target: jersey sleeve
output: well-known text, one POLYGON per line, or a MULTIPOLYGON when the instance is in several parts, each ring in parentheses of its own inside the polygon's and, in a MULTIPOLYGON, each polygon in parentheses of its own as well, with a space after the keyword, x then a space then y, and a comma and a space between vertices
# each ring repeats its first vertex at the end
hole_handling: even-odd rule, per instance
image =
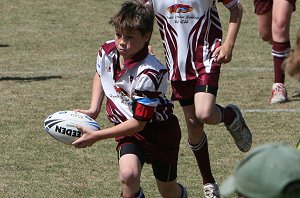
POLYGON ((135 91, 138 96, 143 96, 143 95, 150 98, 159 97, 160 94, 163 93, 165 94, 167 90, 167 69, 156 70, 152 69, 145 69, 139 76, 137 84, 135 88, 135 91))
MULTIPOLYGON (((100 48, 97 54, 96 66, 96 70, 98 74, 99 75, 100 75, 101 67, 105 67, 110 61, 108 60, 108 56, 113 56, 113 52, 115 49, 115 44, 114 40, 110 40, 106 42, 100 47, 100 48)), ((109 67, 108 68, 109 70, 109 67)))
POLYGON ((103 65, 103 58, 105 53, 103 49, 101 48, 100 48, 97 55, 96 64, 96 71, 100 77, 101 66, 103 65))
POLYGON ((160 102, 160 98, 164 95, 167 89, 167 78, 166 74, 167 70, 160 70, 146 69, 139 76, 137 84, 135 88, 135 92, 133 98, 133 117, 139 120, 148 121, 152 118, 155 112, 156 107, 158 106, 160 102))
POLYGON ((218 1, 223 3, 223 4, 226 8, 230 9, 237 5, 239 2, 239 0, 218 0, 218 1))

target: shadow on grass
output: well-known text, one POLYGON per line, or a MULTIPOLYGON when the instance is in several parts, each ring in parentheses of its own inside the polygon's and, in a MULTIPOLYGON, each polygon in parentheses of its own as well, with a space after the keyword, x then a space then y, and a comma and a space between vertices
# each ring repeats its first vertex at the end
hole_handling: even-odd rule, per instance
POLYGON ((43 81, 51 79, 60 79, 63 77, 61 76, 40 76, 36 77, 0 77, 0 81, 43 81))
POLYGON ((7 44, 1 44, 0 42, 0 47, 9 47, 9 45, 7 44))
POLYGON ((296 101, 300 101, 300 91, 297 91, 296 93, 295 91, 289 99, 290 102, 296 101))

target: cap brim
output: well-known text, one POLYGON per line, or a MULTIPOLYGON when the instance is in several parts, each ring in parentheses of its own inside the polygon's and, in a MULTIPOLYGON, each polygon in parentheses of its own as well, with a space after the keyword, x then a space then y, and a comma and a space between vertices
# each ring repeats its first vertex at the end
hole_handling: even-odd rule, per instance
POLYGON ((230 177, 226 179, 222 184, 221 182, 220 191, 221 195, 224 196, 228 196, 235 192, 236 192, 235 178, 232 176, 230 176, 230 177))

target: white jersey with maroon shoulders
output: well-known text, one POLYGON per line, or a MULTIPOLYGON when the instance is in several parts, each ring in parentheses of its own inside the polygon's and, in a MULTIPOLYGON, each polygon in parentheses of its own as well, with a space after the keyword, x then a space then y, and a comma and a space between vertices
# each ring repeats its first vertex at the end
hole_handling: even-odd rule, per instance
MULTIPOLYGON (((216 0, 144 0, 153 7, 163 42, 165 52, 166 62, 170 73, 169 78, 173 81, 184 81, 194 79, 198 77, 199 73, 203 73, 203 68, 205 68, 205 73, 211 73, 212 65, 211 53, 221 44, 222 34, 222 29, 216 6, 216 0)), ((237 5, 238 0, 218 0, 221 2, 229 9, 237 5)))
POLYGON ((173 103, 166 98, 165 94, 167 90, 167 84, 168 76, 167 68, 151 55, 148 52, 147 46, 133 57, 129 60, 125 61, 123 70, 121 70, 119 65, 118 56, 114 41, 107 41, 100 49, 98 53, 97 60, 96 70, 101 79, 102 85, 107 98, 106 109, 107 114, 110 121, 116 124, 123 122, 133 117, 140 120, 154 122, 159 122, 168 119, 168 116, 173 113, 173 103))

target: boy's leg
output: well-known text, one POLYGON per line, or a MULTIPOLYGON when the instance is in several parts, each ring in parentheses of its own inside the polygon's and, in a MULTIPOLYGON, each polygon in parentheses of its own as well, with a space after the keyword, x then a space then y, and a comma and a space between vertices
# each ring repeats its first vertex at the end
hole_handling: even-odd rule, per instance
POLYGON ((215 180, 212 174, 211 169, 209 156, 207 139, 204 130, 204 124, 198 120, 195 114, 195 106, 193 105, 189 105, 187 106, 182 106, 188 131, 189 144, 195 156, 202 177, 203 183, 203 184, 210 183, 215 183, 215 180))
POLYGON ((254 0, 255 13, 257 16, 257 20, 258 30, 259 34, 263 41, 268 42, 271 44, 272 42, 272 11, 273 1, 271 0, 254 0))
POLYGON ((142 166, 141 162, 139 158, 142 155, 138 149, 140 149, 133 144, 125 144, 119 148, 119 177, 121 184, 122 190, 121 194, 121 198, 136 198, 134 197, 142 198, 143 196, 140 185, 140 181, 142 166))
POLYGON ((272 16, 272 31, 273 41, 280 42, 285 42, 290 40, 290 24, 294 5, 292 4, 287 0, 273 0, 273 9, 272 16))
POLYGON ((270 11, 266 13, 261 15, 257 15, 258 31, 258 33, 260 37, 262 40, 271 44, 272 42, 272 33, 271 29, 272 25, 272 12, 270 11))
POLYGON ((160 161, 153 161, 152 166, 153 172, 156 179, 157 186, 160 193, 163 198, 187 198, 187 192, 185 188, 180 184, 178 184, 176 180, 177 176, 177 164, 173 165, 164 163, 160 161))
POLYGON ((206 124, 216 125, 224 121, 225 126, 232 136, 237 146, 241 151, 245 152, 249 150, 251 146, 252 142, 252 136, 251 132, 247 126, 243 117, 239 109, 236 105, 229 104, 225 108, 219 105, 215 105, 216 98, 214 94, 202 92, 195 93, 195 102, 196 112, 197 118, 206 124))
POLYGON ((274 67, 274 83, 272 89, 272 95, 271 104, 278 103, 287 102, 287 94, 286 89, 284 84, 285 80, 285 73, 282 67, 282 64, 285 58, 289 55, 290 49, 290 42, 289 33, 291 17, 293 10, 293 5, 286 0, 273 0, 272 23, 272 37, 273 35, 272 51, 274 67))
POLYGON ((188 198, 186 189, 182 185, 177 183, 176 180, 175 180, 168 182, 163 182, 157 179, 156 178, 156 182, 160 193, 163 198, 188 198))
POLYGON ((187 127, 188 132, 189 144, 192 150, 197 161, 198 166, 202 179, 203 184, 214 183, 216 182, 212 174, 210 164, 207 139, 204 130, 204 124, 197 118, 196 113, 194 102, 194 98, 195 92, 193 88, 196 84, 196 80, 192 81, 188 81, 180 82, 172 81, 172 99, 179 100, 181 106, 183 110, 187 127), (186 88, 189 87, 189 89, 186 88))

